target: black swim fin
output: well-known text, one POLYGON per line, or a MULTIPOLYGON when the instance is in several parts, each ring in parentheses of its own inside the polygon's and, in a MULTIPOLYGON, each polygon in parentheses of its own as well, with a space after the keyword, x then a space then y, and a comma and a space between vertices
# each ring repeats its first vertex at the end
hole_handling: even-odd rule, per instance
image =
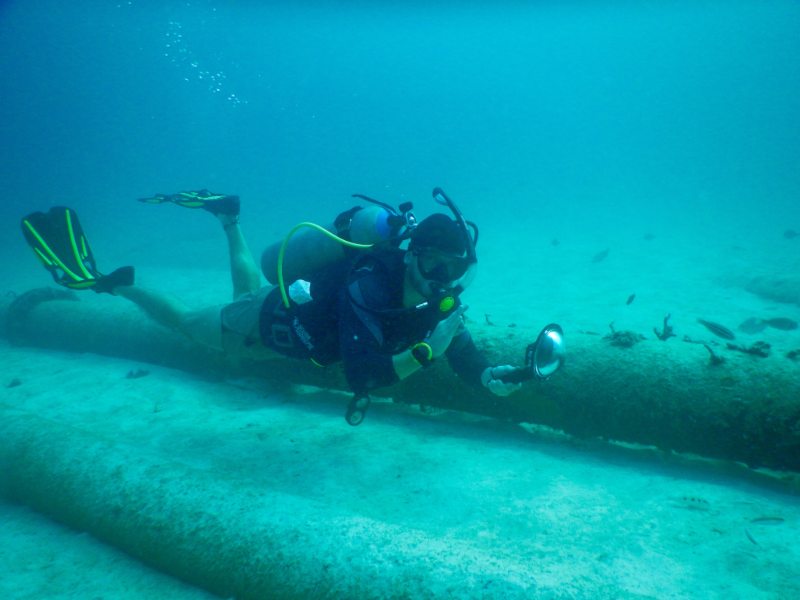
POLYGON ((216 216, 223 215, 237 219, 240 212, 240 198, 235 195, 217 194, 204 189, 197 191, 189 191, 172 194, 159 194, 149 197, 137 199, 141 202, 152 204, 173 203, 186 208, 201 209, 208 211, 216 216))
POLYGON ((134 267, 121 267, 106 276, 99 272, 88 242, 75 212, 65 207, 53 207, 47 213, 35 212, 22 219, 21 225, 23 234, 36 255, 58 284, 73 290, 91 289, 98 293, 112 293, 117 286, 129 286, 134 284, 134 267))

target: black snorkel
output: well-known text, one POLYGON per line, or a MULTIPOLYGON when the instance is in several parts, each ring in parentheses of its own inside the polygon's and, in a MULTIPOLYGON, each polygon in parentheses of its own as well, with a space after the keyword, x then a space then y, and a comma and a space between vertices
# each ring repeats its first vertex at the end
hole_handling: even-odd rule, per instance
POLYGON ((454 220, 462 231, 465 240, 466 250, 466 256, 469 266, 465 275, 461 277, 449 291, 453 295, 458 296, 469 284, 474 277, 474 274, 477 263, 476 246, 479 234, 477 226, 474 222, 468 221, 464 218, 463 214, 455 204, 440 187, 435 187, 432 192, 433 199, 440 205, 447 206, 453 215, 454 220))

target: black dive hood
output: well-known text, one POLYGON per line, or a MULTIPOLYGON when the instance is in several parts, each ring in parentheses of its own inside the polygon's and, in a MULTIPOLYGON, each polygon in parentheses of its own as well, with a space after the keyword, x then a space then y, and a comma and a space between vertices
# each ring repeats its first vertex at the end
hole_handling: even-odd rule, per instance
POLYGON ((477 225, 473 222, 465 220, 463 214, 453 201, 446 194, 441 188, 437 187, 432 190, 433 199, 440 205, 447 206, 453 215, 454 219, 462 231, 464 236, 466 247, 466 257, 469 265, 464 274, 458 279, 450 283, 448 287, 451 293, 458 295, 466 289, 474 279, 476 273, 477 263, 477 257, 475 248, 478 240, 478 230, 477 225))

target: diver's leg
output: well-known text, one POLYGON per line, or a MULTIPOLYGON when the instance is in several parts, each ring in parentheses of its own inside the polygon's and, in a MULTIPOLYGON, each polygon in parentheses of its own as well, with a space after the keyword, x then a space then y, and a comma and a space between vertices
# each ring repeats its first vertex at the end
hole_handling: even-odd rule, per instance
POLYGON ((163 293, 140 287, 135 286, 119 286, 114 289, 114 293, 131 301, 144 311, 151 319, 165 327, 181 333, 196 342, 217 349, 222 349, 220 306, 211 307, 197 310, 191 310, 180 301, 163 293))
POLYGON ((259 290, 261 286, 259 270, 252 254, 244 238, 237 220, 227 224, 223 221, 223 227, 228 241, 233 289, 233 298, 235 299, 247 293, 253 293, 259 290))
POLYGON ((159 204, 171 202, 181 206, 193 209, 201 209, 214 215, 221 223, 225 231, 229 246, 234 299, 248 293, 255 293, 260 287, 260 272, 239 228, 240 204, 239 196, 213 193, 208 190, 199 190, 166 195, 158 194, 149 198, 141 198, 140 201, 151 204, 159 204))
POLYGON ((267 298, 274 288, 266 287, 226 305, 212 306, 196 310, 189 309, 179 301, 162 293, 135 286, 119 286, 114 289, 115 294, 124 297, 134 303, 156 322, 168 328, 183 334, 196 343, 213 349, 222 351, 232 359, 264 360, 277 354, 265 346, 261 337, 261 318, 262 308, 267 298))

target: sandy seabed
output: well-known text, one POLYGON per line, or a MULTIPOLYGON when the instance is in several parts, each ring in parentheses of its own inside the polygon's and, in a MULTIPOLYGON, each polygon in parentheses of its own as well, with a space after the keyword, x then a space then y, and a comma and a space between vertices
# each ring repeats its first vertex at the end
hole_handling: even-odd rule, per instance
MULTIPOLYGON (((800 592, 798 537, 800 530, 798 499, 690 468, 655 464, 619 453, 594 454, 566 441, 555 441, 489 420, 448 413, 422 416, 407 408, 377 403, 363 427, 349 428, 342 422, 343 395, 311 390, 291 396, 275 394, 260 381, 212 382, 168 369, 97 356, 79 356, 4 346, 1 351, 5 386, 12 376, 21 383, 5 390, 3 406, 32 412, 158 457, 328 506, 332 517, 344 511, 394 526, 421 540, 440 539, 474 558, 492 557, 492 576, 475 573, 475 596, 491 595, 492 579, 500 572, 507 580, 530 590, 531 597, 598 598, 795 598, 800 592), (137 368, 149 373, 131 380, 126 375, 137 368)), ((25 508, 4 503, 2 537, 0 593, 9 598, 68 597, 188 597, 204 595, 142 565, 85 534, 55 524, 25 508)), ((431 587, 447 590, 447 581, 430 581, 431 587)))

